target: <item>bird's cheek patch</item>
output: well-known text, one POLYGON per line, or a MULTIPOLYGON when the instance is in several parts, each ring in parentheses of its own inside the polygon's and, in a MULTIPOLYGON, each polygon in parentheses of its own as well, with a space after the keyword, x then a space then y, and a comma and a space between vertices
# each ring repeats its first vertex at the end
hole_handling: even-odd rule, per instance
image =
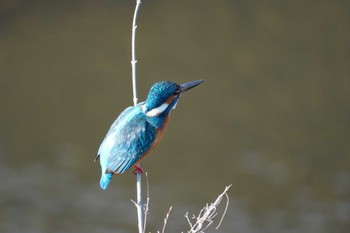
POLYGON ((164 103, 158 107, 154 108, 146 113, 147 116, 150 117, 154 117, 159 115, 164 111, 166 110, 169 105, 166 103, 164 103))

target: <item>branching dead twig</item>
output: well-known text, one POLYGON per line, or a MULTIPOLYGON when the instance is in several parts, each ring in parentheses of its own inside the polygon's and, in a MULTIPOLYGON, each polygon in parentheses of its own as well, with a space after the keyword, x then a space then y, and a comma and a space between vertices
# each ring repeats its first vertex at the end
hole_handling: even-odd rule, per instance
POLYGON ((165 227, 167 223, 167 221, 169 217, 170 213, 172 209, 172 206, 170 206, 170 207, 165 218, 164 219, 164 225, 163 226, 162 233, 165 233, 165 227))
POLYGON ((218 229, 220 226, 228 208, 229 200, 227 193, 228 189, 233 185, 228 185, 225 189, 223 193, 219 195, 215 201, 209 205, 207 203, 206 205, 199 213, 197 217, 194 214, 190 220, 190 217, 188 215, 188 211, 185 216, 190 226, 190 230, 186 232, 191 233, 202 233, 213 223, 213 219, 217 216, 217 208, 219 205, 223 197, 225 196, 227 201, 226 206, 218 225, 217 225, 216 229, 218 229), (192 223, 191 219, 195 221, 196 222, 192 223))
MULTIPOLYGON (((167 213, 165 219, 164 217, 164 222, 162 230, 162 233, 165 233, 165 228, 170 215, 171 209, 172 211, 172 207, 171 205, 167 213)), ((160 233, 158 230, 157 233, 160 233)))

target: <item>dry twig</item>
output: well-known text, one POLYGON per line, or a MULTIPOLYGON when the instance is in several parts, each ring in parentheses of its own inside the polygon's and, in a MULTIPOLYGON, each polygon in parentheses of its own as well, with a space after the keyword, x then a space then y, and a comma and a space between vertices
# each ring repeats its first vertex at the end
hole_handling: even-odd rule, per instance
POLYGON ((209 205, 207 203, 206 205, 199 213, 197 217, 194 214, 191 219, 188 215, 188 211, 185 216, 190 226, 190 230, 186 231, 189 233, 202 233, 213 223, 213 219, 217 216, 217 208, 222 200, 223 196, 225 196, 227 201, 226 204, 225 209, 219 222, 219 223, 216 228, 217 229, 219 228, 227 210, 229 202, 229 198, 226 192, 228 191, 228 189, 233 185, 228 185, 225 189, 223 193, 219 195, 215 201, 209 205), (194 224, 191 220, 195 220, 194 224))
MULTIPOLYGON (((132 78, 133 94, 133 98, 134 106, 138 105, 137 104, 137 97, 136 78, 136 62, 137 64, 136 55, 136 47, 135 43, 136 39, 136 30, 137 26, 136 21, 138 12, 141 2, 141 0, 136 0, 136 4, 134 13, 133 17, 132 30, 132 58, 131 62, 132 70, 132 78)), ((145 231, 145 226, 143 222, 143 217, 142 206, 143 208, 142 200, 142 196, 141 177, 141 173, 139 172, 138 171, 136 175, 137 179, 136 183, 137 195, 137 203, 134 202, 135 205, 137 209, 138 221, 138 227, 139 233, 144 233, 145 231)), ((140 164, 139 163, 136 165, 140 167, 140 164)))
MULTIPOLYGON (((164 222, 162 230, 162 233, 165 233, 165 229, 169 216, 172 209, 172 207, 171 205, 167 213, 165 219, 164 217, 164 222)), ((160 233, 158 230, 157 233, 160 233)))

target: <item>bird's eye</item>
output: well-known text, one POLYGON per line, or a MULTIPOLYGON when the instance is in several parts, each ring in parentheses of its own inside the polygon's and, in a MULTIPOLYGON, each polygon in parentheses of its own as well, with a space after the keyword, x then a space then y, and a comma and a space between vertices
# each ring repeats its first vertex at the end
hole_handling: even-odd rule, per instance
POLYGON ((174 96, 178 96, 181 92, 181 89, 180 88, 178 89, 174 92, 174 96))

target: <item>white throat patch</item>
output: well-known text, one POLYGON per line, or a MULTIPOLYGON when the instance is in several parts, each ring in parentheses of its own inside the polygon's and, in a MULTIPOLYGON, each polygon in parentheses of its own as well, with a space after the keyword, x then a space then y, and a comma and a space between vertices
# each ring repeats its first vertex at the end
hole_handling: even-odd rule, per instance
MULTIPOLYGON (((166 103, 164 103, 158 107, 154 108, 146 113, 146 116, 150 117, 154 117, 159 115, 165 111, 168 107, 169 105, 166 103)), ((143 111, 145 108, 146 107, 143 107, 143 111)))

